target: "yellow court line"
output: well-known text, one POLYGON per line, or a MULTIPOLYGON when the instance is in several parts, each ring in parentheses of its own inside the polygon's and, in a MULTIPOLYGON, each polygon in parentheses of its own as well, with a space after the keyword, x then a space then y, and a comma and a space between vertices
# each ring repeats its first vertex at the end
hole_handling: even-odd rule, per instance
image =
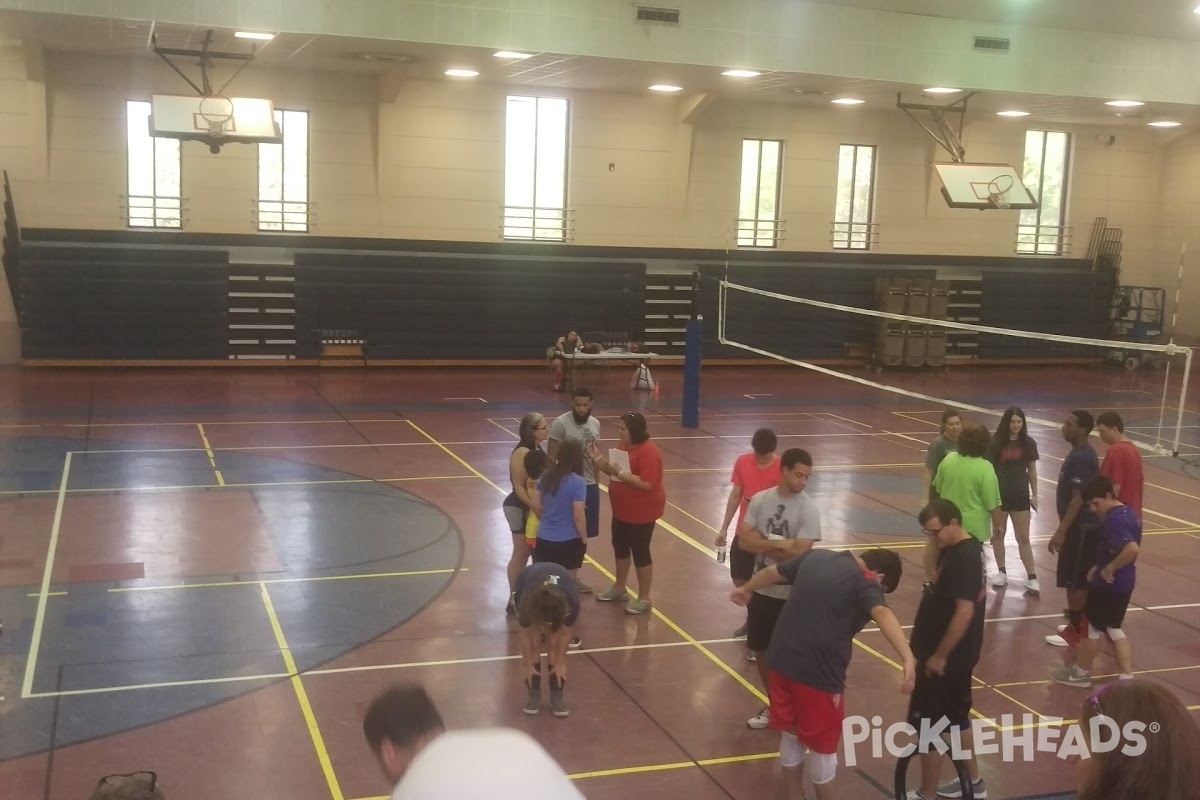
POLYGON ((196 423, 207 456, 214 473, 219 486, 224 486, 225 482, 222 473, 217 466, 213 450, 205 432, 203 424, 196 423))
POLYGON ((21 695, 24 699, 34 696, 33 685, 43 632, 46 608, 56 556, 73 455, 73 451, 68 451, 65 455, 55 509, 53 517, 42 579, 40 584, 38 601, 26 664, 21 695))
POLYGON ((268 579, 241 581, 233 581, 147 586, 109 588, 107 592, 116 593, 207 588, 229 587, 247 585, 282 584, 352 580, 449 574, 468 571, 468 567, 459 569, 441 569, 383 573, 268 579))
POLYGON ((217 684, 279 679, 289 677, 288 673, 280 672, 241 676, 234 676, 203 679, 196 679, 118 686, 102 687, 83 689, 45 692, 30 694, 31 698, 65 697, 115 693, 154 689, 188 687, 217 684))
POLYGON ((290 676, 290 680, 300 706, 333 800, 343 800, 344 796, 332 766, 328 752, 304 686, 271 599, 265 582, 260 585, 262 599, 278 646, 290 676))

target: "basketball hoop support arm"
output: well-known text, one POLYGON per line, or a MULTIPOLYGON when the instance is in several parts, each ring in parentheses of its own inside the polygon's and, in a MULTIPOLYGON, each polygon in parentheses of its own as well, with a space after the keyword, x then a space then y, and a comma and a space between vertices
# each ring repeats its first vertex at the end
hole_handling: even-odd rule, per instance
POLYGON ((962 144, 962 133, 968 99, 976 94, 972 92, 950 104, 944 106, 908 103, 903 102, 901 93, 897 93, 897 108, 902 110, 921 127, 942 147, 949 152, 953 160, 958 163, 965 163, 965 149, 962 144), (912 111, 928 111, 932 117, 937 133, 914 115, 912 111), (947 118, 947 114, 959 114, 957 132, 947 118))
POLYGON ((209 50, 214 31, 208 30, 201 49, 171 48, 161 48, 157 46, 157 37, 152 37, 153 51, 161 58, 202 97, 210 97, 216 94, 223 94, 224 90, 258 54, 252 47, 251 53, 230 53, 209 50), (209 71, 213 65, 213 61, 218 59, 242 62, 230 78, 214 92, 209 71), (190 58, 196 57, 199 61, 201 85, 199 85, 184 73, 176 63, 171 60, 171 56, 190 58))

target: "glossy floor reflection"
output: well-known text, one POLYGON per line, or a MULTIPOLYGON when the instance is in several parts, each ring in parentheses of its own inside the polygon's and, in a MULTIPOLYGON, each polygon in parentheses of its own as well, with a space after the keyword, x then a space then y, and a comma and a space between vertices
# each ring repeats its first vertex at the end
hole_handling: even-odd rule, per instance
MULTIPOLYGON (((910 573, 889 603, 904 623, 911 622, 919 594, 920 535, 914 518, 924 455, 940 409, 827 378, 772 368, 705 369, 701 428, 679 425, 679 373, 656 369, 660 394, 633 393, 615 371, 594 376, 603 439, 615 440, 615 416, 631 408, 643 410, 666 461, 669 506, 654 538, 656 615, 634 618, 585 596, 582 651, 573 655, 569 719, 522 714, 513 624, 503 613, 510 539, 500 510, 517 417, 530 410, 561 414, 566 398, 546 392, 540 370, 444 371, 9 371, 0 376, 0 700, 0 782, 18 797, 79 798, 104 774, 154 768, 173 797, 369 798, 388 792, 360 735, 362 709, 376 692, 395 681, 419 681, 430 689, 451 726, 509 725, 537 736, 591 798, 784 796, 775 735, 744 724, 762 706, 756 670, 731 634, 743 617, 727 600, 728 574, 710 547, 723 511, 729 468, 758 426, 772 426, 785 447, 809 448, 818 468, 808 489, 822 509, 826 547, 885 543, 901 552, 910 573), (302 711, 300 692, 313 712, 314 735, 302 711)), ((1174 458, 1149 458, 1146 535, 1129 630, 1138 669, 1200 708, 1200 489, 1174 458)), ((1046 682, 1046 671, 1070 655, 1043 644, 1064 606, 1045 545, 1056 521, 1044 512, 1033 523, 1042 596, 989 588, 989 620, 975 698, 977 712, 997 721, 1029 714, 1075 719, 1085 693, 1046 682)), ((948 372, 933 392, 992 407, 1016 404, 1049 419, 1076 407, 1121 411, 1130 427, 1156 424, 1158 410, 1136 406, 1141 377, 1117 370, 948 372)), ((867 630, 855 652, 847 695, 847 713, 901 720, 906 705, 879 633, 867 630)), ((1044 797, 1072 790, 1072 766, 1042 753, 1031 764, 982 759, 991 798, 1044 797)), ((837 778, 846 798, 887 797, 895 761, 863 754, 837 778)), ((605 499, 600 538, 592 541, 582 577, 605 589, 613 564, 605 499)), ((1055 429, 1039 428, 1045 508, 1066 446, 1055 429)), ((933 391, 929 376, 897 377, 920 391, 933 391)), ((1200 452, 1200 429, 1190 428, 1183 452, 1200 452)))

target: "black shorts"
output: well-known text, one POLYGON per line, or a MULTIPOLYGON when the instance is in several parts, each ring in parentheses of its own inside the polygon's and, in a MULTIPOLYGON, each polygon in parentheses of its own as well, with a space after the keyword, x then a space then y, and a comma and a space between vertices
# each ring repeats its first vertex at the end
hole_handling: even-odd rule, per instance
POLYGON ((731 577, 734 581, 746 582, 753 576, 756 559, 756 555, 743 550, 739 544, 739 538, 735 536, 728 552, 728 559, 731 577))
POLYGON ((587 547, 581 539, 576 538, 563 542, 552 541, 539 538, 533 553, 533 563, 549 562, 558 564, 568 570, 577 570, 582 566, 587 547))
POLYGON ((747 648, 754 652, 762 652, 768 649, 776 623, 787 600, 767 596, 754 592, 748 606, 748 625, 747 648))
POLYGON ((1001 503, 1000 507, 1002 511, 1007 513, 1031 511, 1031 499, 1028 492, 1022 493, 1001 493, 1001 503))
POLYGON ((613 518, 612 523, 612 537, 615 559, 627 559, 632 557, 635 566, 641 568, 650 566, 652 562, 650 547, 653 532, 657 522, 643 523, 630 523, 613 518))
POLYGON ((1089 524, 1084 526, 1074 525, 1068 529, 1057 562, 1057 587, 1074 590, 1088 588, 1088 573, 1095 563, 1095 556, 1099 532, 1098 526, 1089 524))
POLYGON ((1120 593, 1107 591, 1093 586, 1089 592, 1085 608, 1085 614, 1090 626, 1100 631, 1105 631, 1109 629, 1120 629, 1131 599, 1131 593, 1120 593))
POLYGON ((946 671, 942 676, 926 676, 924 661, 918 661, 916 669, 916 684, 909 703, 908 722, 919 732, 922 720, 928 720, 932 727, 945 717, 950 727, 966 727, 969 723, 972 704, 972 676, 970 672, 946 671))

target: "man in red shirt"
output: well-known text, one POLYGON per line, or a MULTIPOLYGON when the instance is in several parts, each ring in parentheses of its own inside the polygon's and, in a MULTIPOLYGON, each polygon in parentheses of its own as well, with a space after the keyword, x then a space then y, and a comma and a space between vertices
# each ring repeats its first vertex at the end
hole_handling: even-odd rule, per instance
POLYGON ((1123 420, 1117 412, 1107 411, 1097 417, 1097 432, 1102 441, 1108 446, 1101 468, 1101 474, 1111 480, 1115 487, 1117 499, 1121 504, 1131 507, 1141 520, 1143 513, 1144 474, 1142 457, 1138 449, 1124 434, 1123 420))
MULTIPOLYGON (((772 429, 762 428, 755 432, 752 439, 753 452, 742 455, 736 460, 731 477, 732 488, 728 497, 723 522, 715 543, 718 548, 726 547, 729 527, 736 512, 738 517, 735 531, 740 530, 745 519, 750 499, 758 492, 778 486, 781 479, 781 462, 776 454, 777 437, 772 429)), ((730 573, 735 587, 740 587, 754 575, 756 555, 741 549, 736 534, 729 552, 730 573)), ((748 624, 744 623, 733 635, 739 639, 748 635, 748 624)))

